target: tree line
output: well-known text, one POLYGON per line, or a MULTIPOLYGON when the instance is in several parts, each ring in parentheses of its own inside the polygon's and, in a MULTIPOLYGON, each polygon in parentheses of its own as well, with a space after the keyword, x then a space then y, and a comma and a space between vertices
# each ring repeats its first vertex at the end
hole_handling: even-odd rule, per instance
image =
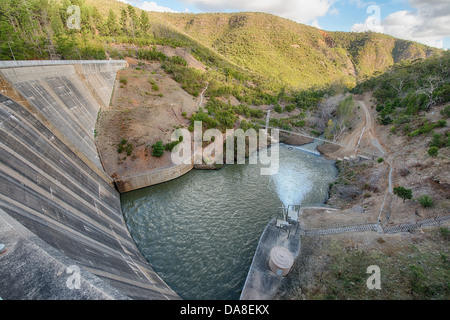
POLYGON ((0 60, 60 59, 106 59, 104 45, 114 37, 120 37, 121 42, 127 43, 140 40, 150 39, 154 36, 150 31, 151 23, 147 12, 142 10, 138 13, 134 7, 130 5, 122 8, 119 16, 111 7, 107 17, 101 14, 96 7, 86 4, 84 0, 65 0, 61 1, 49 0, 2 0, 0 11, 0 60), (77 27, 72 27, 69 22, 78 19, 79 23, 77 27), (77 6, 78 10, 72 10, 73 6, 77 6), (80 16, 74 17, 78 12, 80 16))

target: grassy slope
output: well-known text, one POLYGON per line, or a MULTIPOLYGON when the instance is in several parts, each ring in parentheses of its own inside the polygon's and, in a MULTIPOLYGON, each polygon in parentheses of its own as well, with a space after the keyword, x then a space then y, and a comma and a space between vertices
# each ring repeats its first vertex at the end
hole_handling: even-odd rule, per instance
POLYGON ((211 14, 162 14, 166 21, 243 67, 272 78, 276 81, 302 88, 326 84, 339 81, 352 85, 358 78, 371 75, 377 71, 384 71, 394 63, 404 59, 424 58, 437 50, 413 42, 396 39, 382 34, 368 33, 325 32, 318 29, 272 15, 261 13, 237 13, 227 14, 217 13, 211 14))
MULTIPOLYGON (((152 25, 152 31, 161 35, 179 39, 191 45, 210 49, 219 54, 221 59, 250 71, 257 73, 273 82, 298 88, 307 88, 340 82, 352 87, 359 80, 378 71, 385 71, 395 63, 405 59, 425 58, 438 50, 414 42, 401 40, 383 34, 368 33, 327 32, 270 14, 249 12, 241 13, 207 13, 201 14, 148 12, 152 25)), ((120 17, 120 10, 127 7, 125 3, 105 0, 86 0, 86 3, 95 5, 105 17, 111 7, 120 17)))
POLYGON ((447 300, 449 296, 449 271, 450 265, 448 257, 449 233, 448 227, 428 227, 419 232, 390 235, 373 233, 360 233, 310 237, 305 237, 302 241, 303 248, 300 257, 275 298, 284 300, 291 299, 321 300, 325 299, 352 300, 408 300, 412 299, 425 300, 432 299, 447 300), (367 268, 372 265, 380 266, 381 282, 381 290, 368 290, 366 282, 370 275, 366 273, 367 268))

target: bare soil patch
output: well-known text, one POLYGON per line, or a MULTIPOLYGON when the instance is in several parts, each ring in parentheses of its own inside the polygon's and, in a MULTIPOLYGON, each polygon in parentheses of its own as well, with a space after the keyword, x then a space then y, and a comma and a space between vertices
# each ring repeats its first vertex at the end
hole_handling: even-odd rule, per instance
POLYGON ((97 136, 97 146, 105 171, 114 178, 137 174, 157 168, 169 167, 173 165, 168 151, 160 158, 152 156, 152 145, 160 140, 165 144, 170 142, 172 133, 178 128, 186 128, 190 124, 188 119, 198 108, 199 98, 194 98, 182 89, 180 85, 164 72, 160 63, 141 61, 135 59, 127 58, 129 62, 129 67, 118 72, 115 88, 110 106, 106 109, 100 111, 96 128, 97 136), (119 145, 124 138, 132 147, 132 153, 128 155, 124 152, 119 154, 118 149, 119 145))

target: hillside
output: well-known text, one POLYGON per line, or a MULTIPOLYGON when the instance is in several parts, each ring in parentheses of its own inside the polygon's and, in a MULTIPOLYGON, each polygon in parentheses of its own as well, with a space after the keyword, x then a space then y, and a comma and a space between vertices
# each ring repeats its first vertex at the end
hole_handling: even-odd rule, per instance
POLYGON ((386 35, 370 33, 327 32, 272 15, 263 13, 197 14, 172 14, 168 13, 158 15, 175 26, 242 67, 259 73, 281 83, 301 88, 306 88, 337 82, 341 82, 351 86, 357 81, 378 71, 384 71, 395 63, 405 59, 426 58, 439 50, 428 47, 414 42, 397 39, 386 35))
MULTIPOLYGON (((343 207, 350 208, 355 205, 367 204, 368 211, 383 201, 388 182, 387 177, 390 169, 393 175, 390 187, 400 186, 411 190, 413 201, 407 201, 403 204, 399 197, 394 204, 394 208, 385 219, 391 222, 413 221, 419 217, 430 218, 448 214, 450 177, 448 173, 450 144, 450 131, 447 124, 450 113, 450 55, 447 51, 441 57, 433 57, 422 61, 404 62, 391 68, 387 72, 360 83, 353 89, 353 96, 358 103, 357 110, 352 111, 352 121, 365 122, 365 133, 360 135, 355 124, 349 124, 347 129, 340 135, 338 141, 347 145, 354 145, 348 138, 356 134, 361 140, 360 147, 377 146, 371 150, 378 151, 379 156, 378 163, 365 164, 344 161, 337 163, 340 175, 330 190, 329 204, 335 207, 343 207), (360 106, 367 110, 364 117, 361 111, 360 106)), ((331 146, 323 145, 319 149, 328 155, 333 155, 334 150, 331 146)), ((338 121, 338 111, 331 116, 327 116, 324 122, 331 118, 333 123, 338 121)), ((323 130, 327 136, 330 125, 323 130)))
MULTIPOLYGON (((159 73, 162 83, 169 82, 180 91, 188 106, 204 92, 203 109, 176 109, 177 117, 173 122, 169 121, 159 130, 166 131, 181 124, 179 119, 184 110, 188 115, 181 121, 189 130, 195 120, 202 120, 207 128, 257 128, 265 123, 265 115, 268 110, 272 111, 270 126, 311 134, 320 134, 326 129, 326 137, 334 138, 352 127, 347 118, 334 123, 334 127, 327 126, 328 118, 323 116, 337 106, 338 100, 325 114, 318 106, 323 98, 334 96, 375 73, 385 71, 393 64, 408 59, 423 58, 440 51, 418 44, 375 33, 359 33, 327 32, 272 15, 263 13, 197 14, 179 14, 146 12, 120 1, 106 0, 63 0, 59 1, 33 0, 25 2, 17 0, 5 0, 0 10, 0 60, 55 59, 134 59, 143 65, 156 65, 152 71, 159 73), (69 29, 65 22, 70 18, 66 8, 72 4, 80 6, 81 16, 80 29, 69 29)), ((136 73, 146 79, 134 85, 135 76, 129 76, 130 84, 115 91, 121 96, 112 101, 111 108, 131 113, 125 118, 146 119, 137 112, 153 106, 170 104, 171 93, 162 86, 160 91, 153 92, 154 80, 149 75, 136 73)), ((101 129, 109 123, 99 123, 98 133, 99 143, 111 147, 112 157, 106 157, 120 163, 120 151, 116 156, 118 143, 123 139, 133 142, 136 148, 122 167, 116 168, 117 163, 111 163, 111 173, 128 174, 139 151, 145 155, 149 146, 138 140, 145 139, 153 143, 162 139, 164 143, 169 143, 167 135, 142 133, 134 136, 123 123, 125 132, 109 132, 101 129), (102 143, 105 137, 113 140, 102 143)), ((111 128, 121 128, 113 125, 121 119, 111 118, 111 128)), ((138 66, 129 66, 132 74, 142 68, 138 66)), ((163 117, 163 112, 157 115, 163 117)))
MULTIPOLYGON (((387 228, 446 217, 450 211, 450 131, 447 124, 450 114, 450 54, 448 53, 422 61, 404 62, 391 68, 386 72, 361 83, 353 90, 353 96, 358 105, 352 114, 353 120, 363 124, 366 130, 360 135, 356 126, 346 132, 337 140, 347 146, 354 133, 362 137, 360 147, 366 148, 376 142, 382 152, 377 161, 356 159, 335 162, 339 172, 336 179, 330 186, 328 205, 345 211, 326 215, 315 212, 307 216, 303 213, 302 221, 312 227, 326 227, 363 224, 380 220, 382 228, 387 228), (364 107, 367 115, 363 118, 359 106, 364 107), (410 192, 402 193, 403 189, 410 192)), ((362 232, 308 236, 302 238, 302 249, 293 269, 274 299, 294 299, 314 300, 318 299, 359 300, 449 300, 449 222, 442 222, 439 226, 418 228, 396 233, 362 232), (368 290, 366 284, 367 276, 366 272, 368 265, 377 265, 381 271, 381 290, 368 290)), ((333 155, 333 148, 323 148, 325 155, 333 155)), ((336 114, 331 119, 336 122, 336 114)))
POLYGON ((384 71, 392 65, 405 59, 424 58, 440 51, 420 44, 374 33, 328 32, 265 13, 227 13, 181 14, 146 12, 122 2, 111 0, 62 0, 53 2, 33 0, 25 2, 14 0, 6 0, 0 11, 0 60, 25 59, 103 59, 117 56, 115 51, 110 49, 110 44, 125 43, 138 45, 163 44, 190 48, 199 60, 214 69, 219 69, 223 72, 228 69, 260 79, 256 82, 270 88, 288 86, 298 89, 304 89, 338 83, 351 87, 358 81, 377 72, 384 71), (65 23, 70 16, 65 10, 71 3, 81 7, 81 30, 67 30, 65 23))

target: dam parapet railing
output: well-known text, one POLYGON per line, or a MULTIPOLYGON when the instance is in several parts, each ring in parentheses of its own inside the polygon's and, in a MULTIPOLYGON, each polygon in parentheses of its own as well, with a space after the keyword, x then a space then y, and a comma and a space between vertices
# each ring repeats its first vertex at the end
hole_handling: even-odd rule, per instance
POLYGON ((118 63, 126 66, 127 62, 123 60, 17 60, 15 61, 0 61, 0 69, 3 68, 27 67, 42 66, 67 65, 82 64, 102 64, 109 65, 118 63))

